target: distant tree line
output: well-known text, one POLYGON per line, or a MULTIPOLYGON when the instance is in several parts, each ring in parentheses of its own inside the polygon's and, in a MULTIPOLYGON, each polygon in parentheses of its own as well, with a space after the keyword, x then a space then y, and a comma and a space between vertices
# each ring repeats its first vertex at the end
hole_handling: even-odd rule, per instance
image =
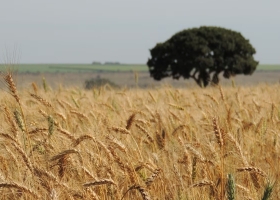
MULTIPOLYGON (((122 63, 118 62, 104 62, 104 65, 120 65, 122 63)), ((97 61, 93 61, 92 64, 93 65, 103 65, 102 63, 97 61)))

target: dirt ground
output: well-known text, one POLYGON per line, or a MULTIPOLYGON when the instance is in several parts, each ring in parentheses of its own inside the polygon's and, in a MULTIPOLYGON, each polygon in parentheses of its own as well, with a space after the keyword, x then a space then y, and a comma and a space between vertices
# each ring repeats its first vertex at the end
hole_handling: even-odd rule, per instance
MULTIPOLYGON (((167 78, 160 81, 155 81, 150 77, 148 72, 144 72, 138 73, 138 84, 136 83, 135 74, 132 72, 113 72, 108 73, 105 72, 101 73, 55 73, 35 74, 18 74, 15 76, 16 78, 17 85, 19 89, 30 87, 32 82, 36 83, 40 88, 42 85, 42 80, 44 76, 48 85, 54 89, 60 86, 67 87, 84 87, 84 83, 87 79, 99 77, 108 79, 121 87, 134 87, 137 85, 142 88, 159 87, 157 86, 168 85, 175 87, 197 87, 193 79, 183 80, 185 79, 175 80, 171 78, 167 78)), ((248 86, 263 83, 271 84, 280 83, 280 71, 256 71, 253 75, 249 76, 239 75, 234 78, 234 81, 237 86, 248 86)), ((225 79, 222 77, 220 77, 221 83, 223 85, 230 85, 232 84, 231 80, 225 79)), ((3 83, 2 85, 0 87, 3 87, 3 83)))

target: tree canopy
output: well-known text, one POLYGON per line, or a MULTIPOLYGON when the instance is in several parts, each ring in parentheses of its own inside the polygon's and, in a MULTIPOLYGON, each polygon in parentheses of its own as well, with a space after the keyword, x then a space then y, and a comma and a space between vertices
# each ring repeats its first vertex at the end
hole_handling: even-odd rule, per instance
POLYGON ((203 26, 203 27, 184 30, 175 34, 164 43, 159 43, 152 49, 150 49, 151 58, 147 62, 150 74, 156 81, 166 77, 171 77, 175 79, 182 77, 186 79, 193 78, 201 87, 206 86, 211 82, 218 84, 219 82, 219 74, 222 73, 225 78, 229 78, 238 74, 251 75, 255 70, 258 64, 258 62, 254 60, 253 56, 256 52, 254 48, 247 39, 246 39, 238 32, 219 27, 211 27, 203 26))

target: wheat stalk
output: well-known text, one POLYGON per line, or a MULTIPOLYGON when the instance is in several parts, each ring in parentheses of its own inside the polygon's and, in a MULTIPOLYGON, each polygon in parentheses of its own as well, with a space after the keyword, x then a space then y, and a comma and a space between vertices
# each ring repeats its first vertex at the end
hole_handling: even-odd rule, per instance
MULTIPOLYGON (((219 128, 219 126, 216 118, 213 118, 213 127, 215 135, 221 151, 220 154, 221 154, 220 158, 221 162, 221 178, 220 176, 221 182, 221 197, 220 197, 222 200, 224 193, 224 136, 225 134, 223 130, 219 128)), ((222 91, 221 92, 222 94, 222 91)))

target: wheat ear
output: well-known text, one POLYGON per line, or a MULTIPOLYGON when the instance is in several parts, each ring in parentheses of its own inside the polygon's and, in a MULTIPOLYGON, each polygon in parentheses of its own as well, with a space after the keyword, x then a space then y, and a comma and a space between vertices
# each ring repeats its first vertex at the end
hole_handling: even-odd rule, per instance
POLYGON ((91 137, 93 136, 87 135, 83 135, 81 136, 75 140, 72 144, 73 147, 75 147, 81 143, 82 141, 87 140, 91 140, 95 141, 95 138, 91 137))
POLYGON ((237 172, 241 172, 245 171, 252 172, 256 173, 264 177, 267 177, 266 173, 262 170, 258 168, 254 167, 244 167, 242 168, 237 168, 237 172))
POLYGON ((28 188, 17 183, 11 182, 13 183, 0 183, 0 188, 14 188, 16 189, 24 192, 31 195, 32 196, 36 199, 40 199, 40 196, 38 195, 34 192, 28 188))
POLYGON ((112 128, 111 126, 111 130, 116 131, 114 132, 119 132, 123 134, 130 134, 130 131, 124 128, 120 127, 113 126, 112 128))
POLYGON ((89 118, 84 114, 74 110, 70 110, 70 113, 73 114, 77 115, 79 117, 84 119, 88 122, 90 122, 89 118))
POLYGON ((39 96, 35 94, 32 94, 31 92, 30 96, 32 97, 44 105, 44 106, 52 108, 51 102, 50 104, 47 100, 46 100, 39 96))
POLYGON ((72 136, 72 134, 66 130, 61 128, 62 127, 58 127, 57 130, 68 138, 74 143, 76 142, 76 140, 74 136, 72 136))
POLYGON ((33 174, 33 168, 32 164, 29 159, 27 155, 26 156, 25 152, 21 149, 22 148, 15 143, 12 143, 12 144, 14 147, 22 157, 26 165, 30 170, 33 174))
POLYGON ((154 143, 154 140, 153 139, 145 128, 138 124, 136 124, 134 125, 144 133, 146 134, 146 136, 148 139, 150 143, 154 143))
POLYGON ((74 153, 78 155, 80 163, 82 163, 82 158, 79 151, 78 151, 74 149, 71 149, 63 151, 56 155, 51 158, 50 161, 54 161, 60 159, 65 156, 70 154, 74 154, 74 153))
POLYGON ((267 184, 265 187, 265 189, 263 195, 262 200, 269 200, 271 196, 274 186, 274 184, 268 183, 267 184))
MULTIPOLYGON (((211 195, 215 197, 217 197, 218 192, 216 186, 215 188, 215 184, 211 181, 209 180, 203 180, 199 182, 192 185, 190 186, 193 187, 201 187, 210 186, 211 191, 211 195)), ((221 197, 223 195, 222 193, 221 197)), ((219 199, 218 197, 217 199, 219 199)))
POLYGON ((134 121, 136 114, 137 113, 134 113, 128 118, 126 128, 128 131, 131 127, 134 121))
POLYGON ((139 185, 135 184, 136 185, 133 185, 126 191, 121 199, 122 200, 123 200, 123 199, 127 193, 131 190, 134 190, 135 189, 139 191, 141 195, 143 200, 151 200, 151 198, 149 194, 144 187, 143 187, 139 185))
POLYGON ((9 140, 12 141, 18 145, 20 145, 18 141, 16 140, 18 139, 15 139, 11 136, 8 134, 4 133, 0 133, 0 136, 9 140))
POLYGON ((33 90, 35 93, 36 95, 38 92, 38 87, 36 83, 34 82, 32 82, 32 86, 33 90))
POLYGON ((11 93, 11 94, 15 99, 19 105, 21 104, 20 101, 20 99, 18 95, 17 90, 15 83, 13 79, 13 75, 12 72, 9 71, 4 77, 3 77, 6 84, 8 88, 11 93))
POLYGON ((235 185, 234 180, 232 174, 228 174, 227 187, 227 194, 228 200, 234 200, 235 198, 235 185))
POLYGON ((11 130, 15 138, 17 137, 17 133, 18 129, 17 129, 15 121, 13 120, 11 114, 6 106, 4 106, 4 112, 8 122, 9 122, 11 126, 11 130))
POLYGON ((217 118, 214 117, 212 121, 213 121, 213 127, 216 138, 220 148, 220 152, 221 168, 221 197, 220 197, 222 200, 224 193, 224 136, 225 134, 223 130, 221 129, 220 128, 217 121, 217 118))
POLYGON ((154 181, 159 175, 161 171, 161 169, 155 169, 153 173, 150 177, 145 180, 145 183, 148 188, 149 188, 154 181))
POLYGON ((114 181, 110 179, 100 179, 102 180, 97 180, 92 182, 88 182, 83 184, 84 187, 87 187, 99 185, 110 184, 116 185, 114 181))

